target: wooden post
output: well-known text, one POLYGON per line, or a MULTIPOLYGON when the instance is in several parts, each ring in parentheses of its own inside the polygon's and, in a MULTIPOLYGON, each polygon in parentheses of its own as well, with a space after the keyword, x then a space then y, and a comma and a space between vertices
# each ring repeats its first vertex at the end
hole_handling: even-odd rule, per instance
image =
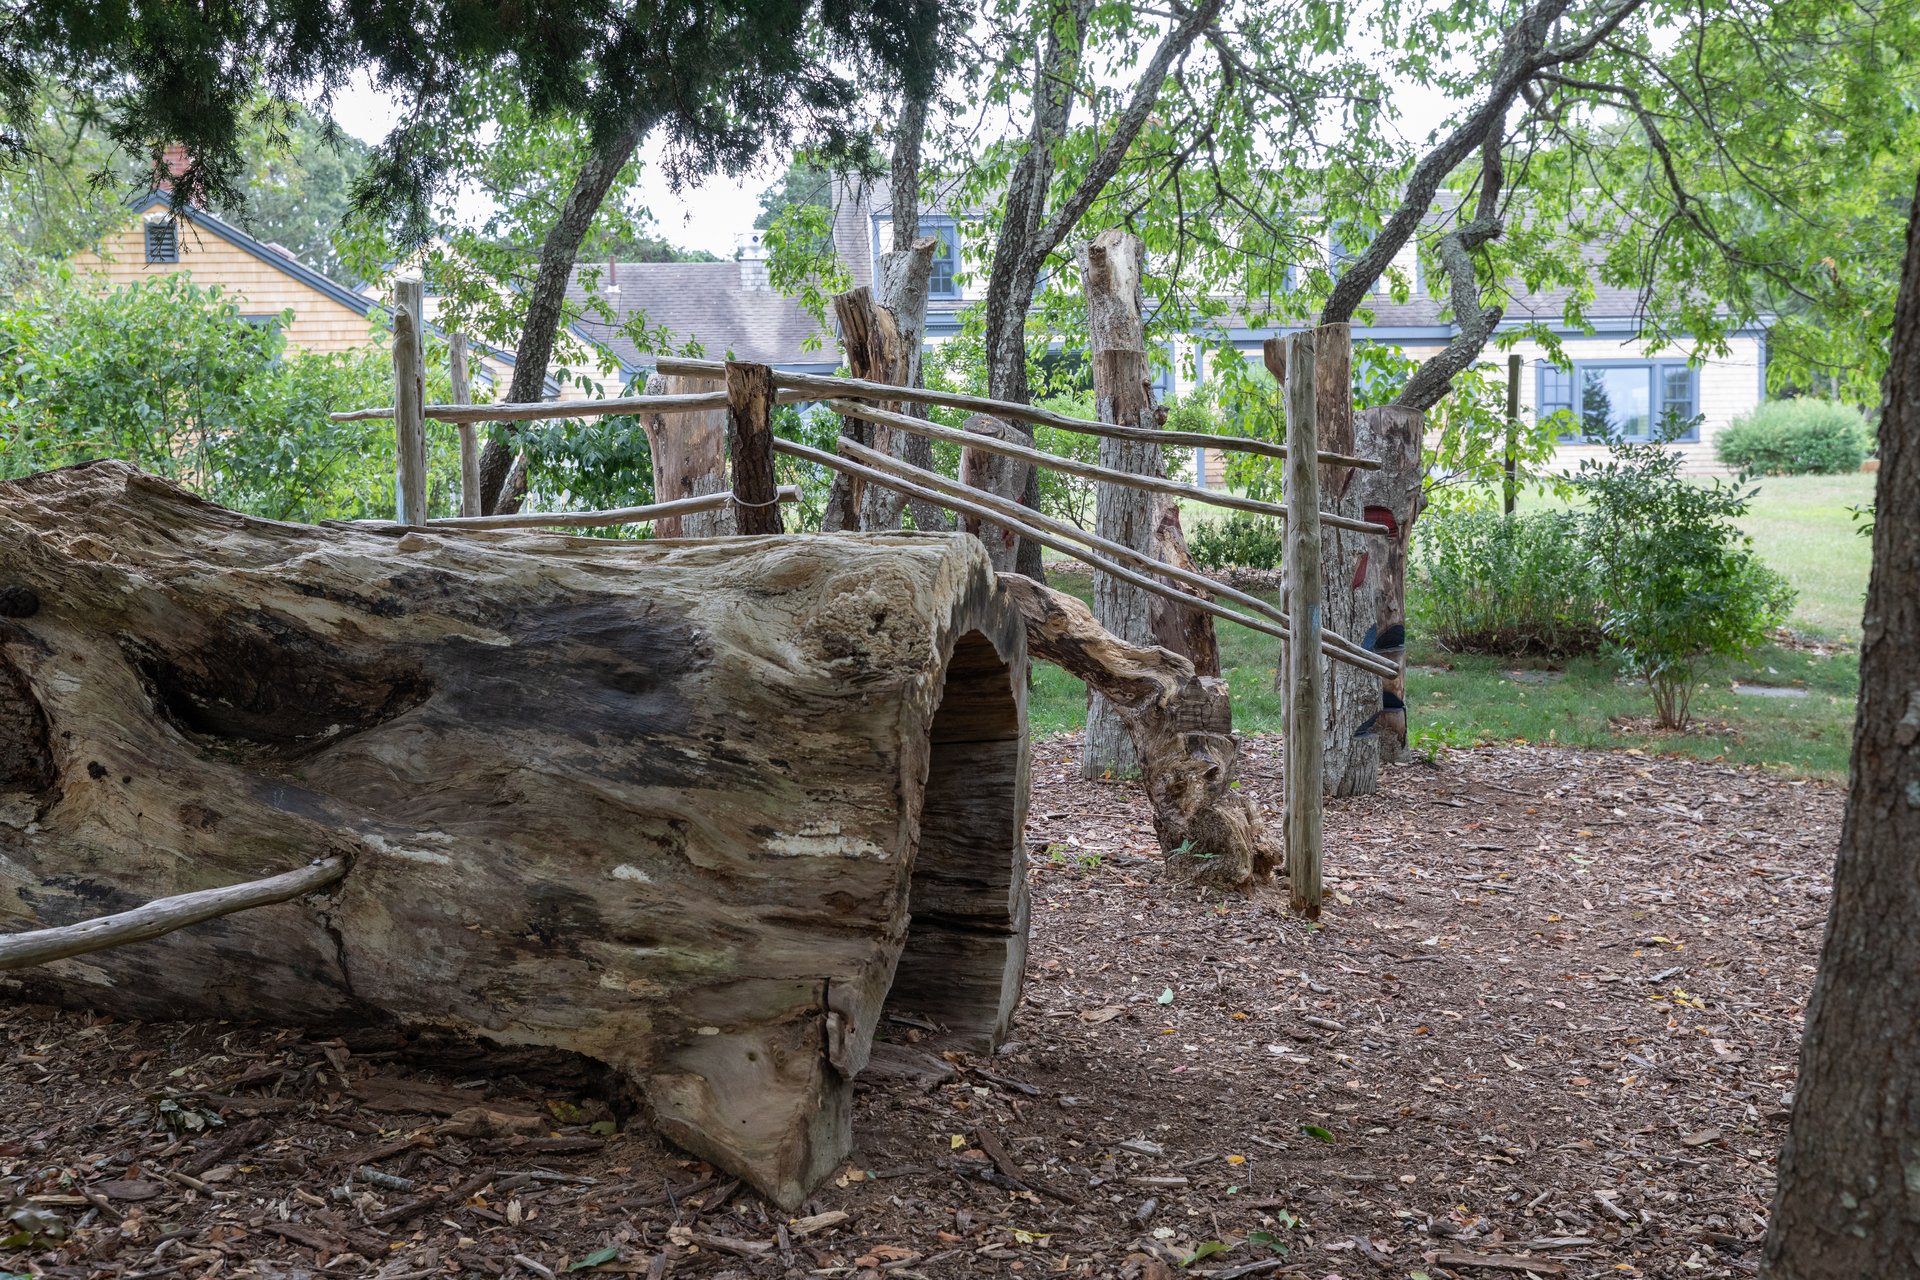
MULTIPOLYGON (((1021 460, 983 450, 963 447, 960 454, 959 479, 962 484, 998 497, 1016 501, 1024 491, 1031 465, 1021 460)), ((1005 526, 962 513, 958 522, 960 529, 977 537, 985 547, 996 573, 1014 572, 1019 536, 1005 526)), ((1017 430, 998 419, 982 414, 974 414, 962 424, 966 431, 1021 445, 1026 440, 1017 430)))
POLYGON ((1289 455, 1286 466, 1286 496, 1290 511, 1285 544, 1285 579, 1294 637, 1286 649, 1288 672, 1285 767, 1285 848, 1292 908, 1308 917, 1318 917, 1322 898, 1323 719, 1326 687, 1320 653, 1323 613, 1319 480, 1316 463, 1317 431, 1316 333, 1309 331, 1287 336, 1283 354, 1270 339, 1264 355, 1271 365, 1284 354, 1284 391, 1289 455))
POLYGON ((743 535, 784 533, 776 486, 772 445, 772 412, 776 401, 772 370, 768 365, 728 361, 726 368, 726 386, 729 400, 728 419, 736 530, 743 535))
MULTIPOLYGON (((470 423, 459 423, 457 427, 460 444, 461 468, 461 514, 468 517, 481 515, 479 453, 476 426, 470 423)), ((469 345, 466 335, 455 333, 449 339, 451 402, 457 404, 471 404, 469 345)))
POLYGON ((1517 433, 1520 408, 1520 395, 1523 361, 1521 355, 1514 353, 1509 355, 1506 436, 1506 449, 1504 463, 1504 513, 1511 516, 1515 511, 1517 486, 1516 459, 1517 433))
POLYGON ((400 524, 419 525, 427 519, 424 408, 424 286, 418 277, 397 280, 393 346, 397 494, 396 517, 400 524))

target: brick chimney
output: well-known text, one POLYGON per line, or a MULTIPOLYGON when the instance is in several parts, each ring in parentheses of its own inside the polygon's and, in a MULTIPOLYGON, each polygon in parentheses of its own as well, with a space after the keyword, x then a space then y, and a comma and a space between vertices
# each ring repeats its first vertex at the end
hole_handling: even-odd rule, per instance
POLYGON ((767 251, 764 241, 764 232, 756 229, 742 233, 737 240, 737 258, 739 265, 742 290, 756 292, 770 291, 770 284, 767 251))
POLYGON ((154 179, 156 188, 171 192, 174 182, 191 166, 191 156, 183 143, 171 142, 164 146, 155 165, 154 179))

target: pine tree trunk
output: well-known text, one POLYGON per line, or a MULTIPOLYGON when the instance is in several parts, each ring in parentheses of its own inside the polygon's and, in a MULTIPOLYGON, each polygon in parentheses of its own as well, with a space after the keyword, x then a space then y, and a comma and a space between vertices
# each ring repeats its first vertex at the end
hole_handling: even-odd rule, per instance
POLYGON ((1920 200, 1911 214, 1880 427, 1872 573, 1866 604, 1850 787, 1819 971, 1807 1014, 1790 1129, 1780 1160, 1777 1192, 1761 1272, 1772 1280, 1837 1280, 1920 1275, 1920 983, 1920 780, 1920 200))
POLYGON ((734 538, 698 544, 304 527, 237 516, 118 463, 95 463, 0 485, 0 930, 65 926, 161 899, 285 874, 319 857, 347 864, 344 877, 310 894, 17 973, 8 994, 138 1017, 254 1019, 317 1029, 368 1022, 601 1061, 636 1086, 663 1134, 792 1208, 849 1153, 851 1096, 886 1001, 949 1027, 953 1045, 985 1052, 1003 1032, 1019 993, 1027 928, 1024 620, 974 540, 956 535, 734 538))
MULTIPOLYGON (((564 315, 565 294, 580 247, 609 190, 652 124, 650 116, 600 139, 584 163, 566 200, 542 244, 535 279, 526 296, 526 317, 515 353, 514 373, 505 399, 512 404, 542 400, 556 336, 564 315)), ((483 515, 516 513, 525 491, 525 469, 513 467, 514 449, 498 440, 489 440, 482 452, 480 464, 483 515)), ((518 424, 508 424, 508 435, 518 435, 518 424)))

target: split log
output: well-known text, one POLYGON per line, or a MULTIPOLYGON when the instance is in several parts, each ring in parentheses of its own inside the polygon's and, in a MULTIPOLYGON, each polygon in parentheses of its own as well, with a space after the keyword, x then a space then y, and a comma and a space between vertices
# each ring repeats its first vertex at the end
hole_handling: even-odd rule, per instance
MULTIPOLYGON (((655 502, 666 502, 728 491, 725 465, 727 420, 725 407, 696 412, 643 412, 640 420, 650 445, 655 502)), ((731 535, 734 531, 734 517, 730 506, 710 511, 656 521, 655 535, 662 538, 698 538, 731 535)), ((683 395, 723 391, 724 380, 653 374, 644 387, 648 395, 683 395)))
MULTIPOLYGON (((962 486, 1016 503, 1025 490, 1031 465, 1015 457, 980 449, 962 448, 958 477, 962 486)), ((979 538, 985 546, 990 560, 997 572, 1012 572, 1020 536, 1006 526, 964 513, 958 523, 962 530, 979 538)), ((966 431, 1018 445, 1026 438, 1013 427, 987 415, 973 415, 963 422, 966 431)), ((909 464, 930 473, 932 468, 923 464, 909 464)))
MULTIPOLYGON (((1163 419, 1153 400, 1145 343, 1143 290, 1144 244, 1132 233, 1109 229, 1077 248, 1087 304, 1096 415, 1103 421, 1143 431, 1159 427, 1163 419)), ((1094 573, 1094 616, 1113 635, 1134 644, 1161 643, 1186 657, 1205 675, 1220 672, 1211 616, 1175 606, 1107 574, 1094 573)), ((1179 564, 1187 559, 1176 503, 1165 494, 1107 483, 1096 484, 1096 530, 1101 537, 1179 564)), ((1101 694, 1091 687, 1081 765, 1083 777, 1130 776, 1139 769, 1126 728, 1101 694)), ((1164 480, 1164 462, 1158 441, 1102 439, 1099 446, 1102 467, 1164 480)))
POLYGON ((791 1208, 850 1151, 851 1090, 886 1001, 951 1028, 952 1043, 983 1051, 1001 1036, 1019 993, 1028 924, 1022 831, 1027 792, 1024 622, 972 538, 925 534, 636 543, 529 533, 392 534, 246 519, 118 463, 95 463, 0 486, 0 929, 60 927, 331 857, 352 869, 320 892, 7 976, 0 992, 142 1018, 228 1017, 328 1029, 371 1022, 607 1064, 642 1092, 662 1133, 791 1208))
POLYGON ((1226 681, 1197 675, 1188 659, 1160 647, 1132 645, 1104 630, 1081 601, 1016 574, 999 575, 1024 618, 1030 656, 1054 663, 1101 692, 1132 736, 1159 841, 1171 875, 1192 882, 1241 890, 1271 877, 1277 856, 1255 803, 1236 788, 1239 744, 1233 733, 1226 681))
POLYGON ((1381 763, 1399 762, 1407 757, 1406 660, 1406 588, 1411 532, 1424 504, 1422 452, 1425 420, 1421 411, 1397 406, 1385 406, 1364 410, 1355 416, 1355 445, 1378 459, 1382 465, 1356 481, 1353 492, 1366 521, 1387 527, 1387 532, 1374 540, 1376 558, 1368 570, 1374 591, 1375 637, 1369 648, 1392 664, 1397 674, 1383 680, 1378 718, 1362 725, 1362 732, 1375 734, 1381 763))

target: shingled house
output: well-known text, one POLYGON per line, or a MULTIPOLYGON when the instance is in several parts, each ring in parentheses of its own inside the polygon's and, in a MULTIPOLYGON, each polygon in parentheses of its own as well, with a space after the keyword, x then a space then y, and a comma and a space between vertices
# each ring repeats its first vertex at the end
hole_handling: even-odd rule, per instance
MULTIPOLYGON (((1585 309, 1585 328, 1564 322, 1565 290, 1523 294, 1511 301, 1500 328, 1511 331, 1538 321, 1553 331, 1573 364, 1571 371, 1552 365, 1538 342, 1523 339, 1512 350, 1522 357, 1521 411, 1532 415, 1570 408, 1597 428, 1601 422, 1628 439, 1643 439, 1670 416, 1701 421, 1680 443, 1690 472, 1720 471, 1712 439, 1736 417, 1754 408, 1765 395, 1766 329, 1745 328, 1730 336, 1727 352, 1689 360, 1689 351, 1671 344, 1648 354, 1644 348, 1638 295, 1632 290, 1601 286, 1585 309)), ((966 261, 957 217, 937 211, 921 214, 922 231, 940 242, 928 319, 928 339, 935 343, 959 331, 959 312, 984 295, 985 264, 966 261)), ((1393 343, 1416 359, 1439 352, 1458 331, 1420 281, 1407 303, 1395 303, 1384 280, 1367 303, 1372 321, 1352 327, 1353 341, 1393 343)), ((891 243, 890 199, 885 189, 840 188, 834 223, 834 247, 857 285, 872 285, 880 255, 891 243)), ((1174 359, 1159 393, 1184 393, 1207 374, 1204 360, 1174 359)), ((1286 328, 1251 328, 1242 323, 1225 334, 1246 359, 1257 360, 1264 340, 1291 331, 1286 328)), ((1564 439, 1556 454, 1557 464, 1569 470, 1604 447, 1578 437, 1564 439)), ((1201 457, 1195 471, 1217 485, 1222 479, 1222 457, 1201 457)), ((1410 246, 1395 264, 1412 280, 1421 269, 1410 246)), ((1505 363, 1505 353, 1490 349, 1483 358, 1505 363)))

